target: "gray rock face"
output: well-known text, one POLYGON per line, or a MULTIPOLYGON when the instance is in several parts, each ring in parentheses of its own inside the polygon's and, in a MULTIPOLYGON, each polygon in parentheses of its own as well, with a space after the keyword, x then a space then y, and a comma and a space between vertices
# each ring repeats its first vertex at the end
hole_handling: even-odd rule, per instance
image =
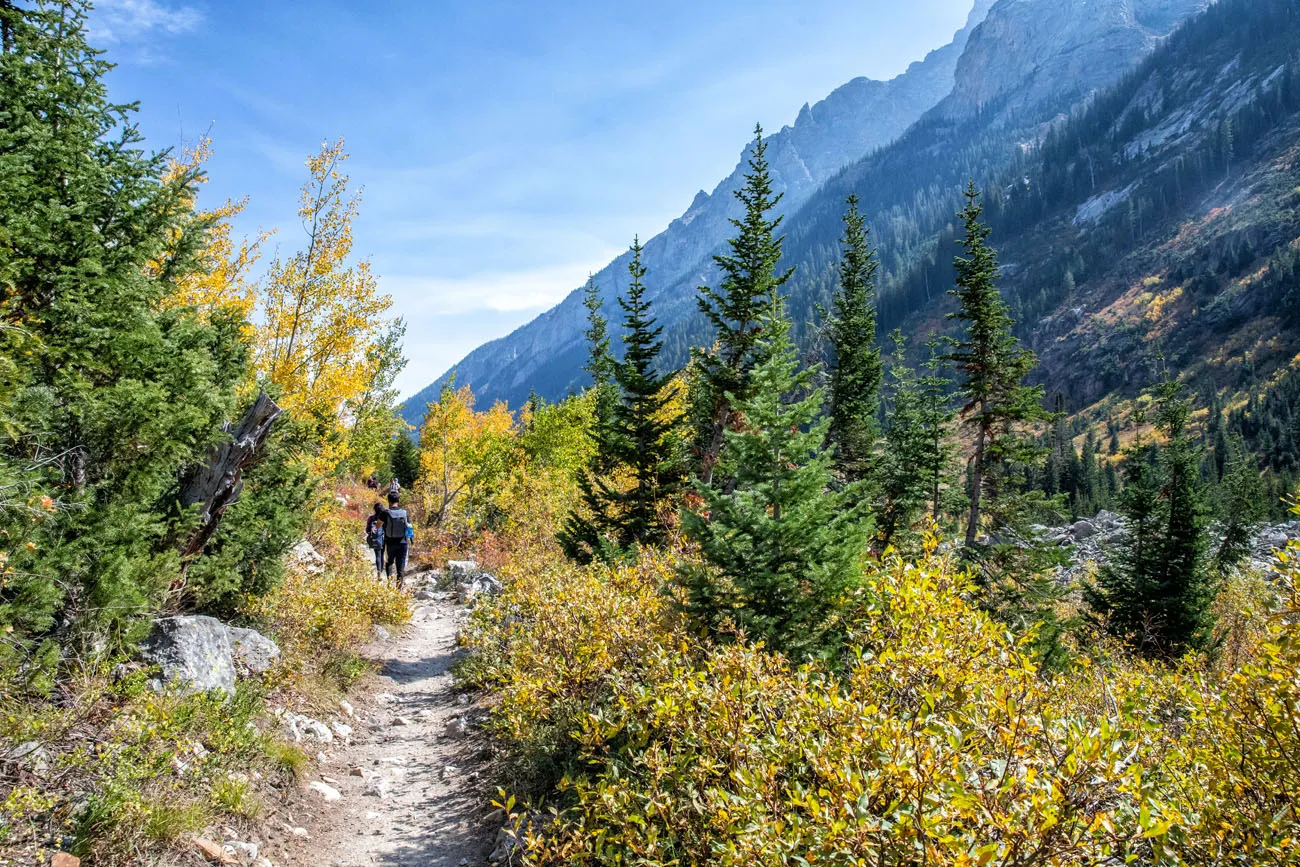
POLYGON ((957 65, 953 92, 938 109, 952 117, 968 116, 993 105, 1002 113, 1012 114, 1066 95, 1079 99, 1116 81, 1180 23, 1209 6, 1212 0, 1000 0, 973 34, 957 65))
POLYGON ((215 618, 204 616, 178 616, 156 620, 152 632, 142 649, 142 655, 146 661, 161 668, 161 680, 155 683, 156 688, 175 688, 187 692, 206 692, 219 689, 230 695, 235 691, 236 675, 229 629, 215 618))
POLYGON ((281 657, 280 648, 270 639, 255 630, 231 626, 227 627, 235 661, 254 673, 260 674, 269 671, 281 657))
MULTIPOLYGON (((768 136, 768 157, 775 192, 785 194, 778 211, 792 214, 837 171, 890 142, 952 91, 956 66, 971 32, 983 19, 996 0, 977 0, 967 22, 948 45, 934 51, 888 82, 856 78, 813 105, 803 105, 794 124, 768 136)), ((556 307, 509 335, 475 350, 454 368, 458 385, 471 385, 482 403, 505 400, 513 406, 521 405, 534 384, 545 397, 560 398, 580 376, 585 350, 582 337, 586 313, 577 290, 556 307)), ((710 192, 700 191, 682 216, 645 244, 643 259, 653 278, 648 296, 662 325, 694 313, 693 297, 665 296, 665 288, 684 281, 694 289, 694 277, 733 232, 729 219, 741 213, 732 192, 740 188, 750 155, 747 147, 734 171, 710 192)), ((613 299, 626 287, 628 256, 623 254, 594 276, 606 300, 606 315, 617 318, 613 299)), ((411 423, 418 424, 451 372, 406 402, 402 415, 411 423)))

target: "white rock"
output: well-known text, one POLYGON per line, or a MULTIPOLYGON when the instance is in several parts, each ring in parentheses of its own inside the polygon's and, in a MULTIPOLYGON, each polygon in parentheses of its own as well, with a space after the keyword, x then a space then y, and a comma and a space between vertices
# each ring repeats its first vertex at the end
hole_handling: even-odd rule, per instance
POLYGON ((355 718, 354 706, 349 702, 345 700, 340 700, 339 703, 340 709, 350 718, 355 718))
POLYGON ((258 860, 259 847, 257 843, 238 841, 226 841, 223 845, 224 852, 237 860, 240 865, 254 865, 258 860))
POLYGON ((375 639, 381 641, 386 641, 390 639, 391 633, 383 626, 375 624, 373 628, 373 634, 375 639))
POLYGON ((331 722, 331 728, 335 736, 346 744, 350 743, 353 733, 353 729, 350 725, 340 722, 331 722))
POLYGON ((391 792, 391 782, 387 779, 379 775, 374 775, 367 783, 365 791, 365 795, 382 799, 387 798, 391 792))
POLYGON ((325 802, 334 802, 340 800, 342 797, 341 793, 336 789, 323 782, 317 781, 312 781, 309 785, 309 789, 315 792, 322 797, 325 802))

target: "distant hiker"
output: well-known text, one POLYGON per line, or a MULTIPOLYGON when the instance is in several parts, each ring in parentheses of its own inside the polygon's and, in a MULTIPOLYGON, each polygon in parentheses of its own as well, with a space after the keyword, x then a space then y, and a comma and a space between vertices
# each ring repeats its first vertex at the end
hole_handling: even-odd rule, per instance
POLYGON ((377 490, 379 486, 376 476, 372 473, 366 480, 366 484, 367 488, 373 490, 377 490))
POLYGON ((396 570, 396 585, 400 590, 404 585, 404 575, 410 540, 414 536, 409 514, 401 505, 398 493, 392 491, 388 496, 388 507, 384 524, 384 544, 386 553, 385 566, 385 574, 390 578, 396 570))
POLYGON ((377 574, 384 575, 385 526, 388 516, 382 504, 377 502, 374 506, 374 512, 366 518, 366 543, 374 552, 377 574))
POLYGON ((390 497, 399 495, 401 486, 398 478, 394 476, 390 482, 389 491, 390 497))

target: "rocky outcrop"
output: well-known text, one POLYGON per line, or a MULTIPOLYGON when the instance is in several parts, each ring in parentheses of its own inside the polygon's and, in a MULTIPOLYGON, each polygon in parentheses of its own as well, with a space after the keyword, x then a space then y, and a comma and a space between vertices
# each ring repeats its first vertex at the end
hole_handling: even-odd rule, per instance
POLYGON ((173 689, 188 693, 220 690, 229 695, 234 693, 240 671, 259 674, 268 671, 279 659, 280 651, 273 641, 254 630, 228 626, 215 618, 199 615, 165 617, 155 621, 150 635, 141 648, 141 657, 148 664, 157 666, 161 672, 150 684, 157 690, 173 689))
MULTIPOLYGON (((1071 525, 1052 528, 1038 527, 1039 537, 1070 550, 1071 564, 1060 571, 1059 578, 1064 583, 1070 583, 1084 577, 1097 566, 1114 558, 1117 547, 1127 538, 1128 532, 1120 515, 1103 510, 1094 517, 1078 521, 1071 525)), ((1249 568, 1265 571, 1272 567, 1278 552, 1293 542, 1300 542, 1300 520, 1262 528, 1256 535, 1253 552, 1247 564, 1249 568)))
POLYGON ((1209 7, 1211 0, 1000 0, 973 34, 956 68, 954 89, 937 110, 951 117, 969 116, 995 106, 997 111, 1011 117, 1048 102, 1076 101, 1118 80, 1185 19, 1209 7))

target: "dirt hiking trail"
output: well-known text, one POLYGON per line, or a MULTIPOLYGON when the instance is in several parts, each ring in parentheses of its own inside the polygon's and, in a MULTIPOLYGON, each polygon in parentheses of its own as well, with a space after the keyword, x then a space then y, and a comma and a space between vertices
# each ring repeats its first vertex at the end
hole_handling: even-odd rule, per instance
POLYGON ((438 593, 426 576, 413 576, 411 584, 418 598, 412 619, 405 632, 369 646, 366 655, 381 665, 380 671, 354 699, 351 745, 334 744, 312 781, 299 810, 297 840, 273 859, 277 865, 348 867, 452 867, 487 864, 502 822, 485 797, 479 778, 487 745, 468 723, 474 712, 467 699, 456 692, 450 670, 454 658, 458 621, 466 614, 452 593, 438 593))

